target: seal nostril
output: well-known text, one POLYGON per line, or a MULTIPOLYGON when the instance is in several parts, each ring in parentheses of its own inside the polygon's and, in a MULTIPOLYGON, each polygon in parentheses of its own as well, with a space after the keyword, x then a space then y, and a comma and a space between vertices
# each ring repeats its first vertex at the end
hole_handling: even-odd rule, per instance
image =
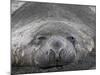
POLYGON ((49 62, 51 62, 55 60, 55 52, 51 49, 50 48, 49 57, 49 62))
POLYGON ((59 62, 59 58, 56 58, 56 62, 59 62))
POLYGON ((61 55, 64 51, 64 49, 61 49, 59 53, 59 57, 61 60, 61 55))

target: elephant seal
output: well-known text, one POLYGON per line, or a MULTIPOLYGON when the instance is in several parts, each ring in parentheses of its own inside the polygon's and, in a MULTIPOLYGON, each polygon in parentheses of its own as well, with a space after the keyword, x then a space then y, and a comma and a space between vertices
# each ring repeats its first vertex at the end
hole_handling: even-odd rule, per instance
POLYGON ((34 65, 40 68, 45 68, 61 66, 68 65, 75 63, 77 63, 79 60, 84 58, 87 59, 86 57, 95 47, 95 40, 94 42, 95 36, 95 21, 94 16, 95 18, 95 12, 93 12, 90 8, 90 6, 86 6, 70 5, 57 4, 41 3, 36 2, 30 3, 32 2, 26 2, 26 3, 14 12, 13 12, 11 17, 12 19, 12 26, 11 24, 12 29, 11 38, 12 36, 11 43, 11 55, 12 65, 17 65, 25 66, 27 65, 34 66, 34 65))

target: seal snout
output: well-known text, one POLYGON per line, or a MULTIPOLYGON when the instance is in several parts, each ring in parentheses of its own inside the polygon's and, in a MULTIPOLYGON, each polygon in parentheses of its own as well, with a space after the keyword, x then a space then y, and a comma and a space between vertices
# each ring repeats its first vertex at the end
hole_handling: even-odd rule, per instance
POLYGON ((37 51, 35 58, 36 63, 38 63, 38 66, 42 67, 55 66, 64 65, 69 63, 67 62, 70 62, 74 59, 75 55, 75 51, 72 44, 66 39, 64 37, 60 36, 53 36, 49 38, 42 47, 39 51, 37 51))

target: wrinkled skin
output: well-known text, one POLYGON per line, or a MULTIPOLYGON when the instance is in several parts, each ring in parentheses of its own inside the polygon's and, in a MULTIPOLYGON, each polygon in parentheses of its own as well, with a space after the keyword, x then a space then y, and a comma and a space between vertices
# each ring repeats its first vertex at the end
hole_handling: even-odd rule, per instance
POLYGON ((60 5, 52 4, 28 3, 28 2, 21 7, 23 8, 19 8, 19 10, 12 13, 12 46, 11 55, 12 65, 19 65, 23 66, 28 65, 38 66, 40 68, 44 68, 60 66, 68 65, 74 63, 76 63, 81 59, 91 52, 95 46, 94 38, 95 36, 95 19, 93 17, 95 17, 95 12, 91 10, 90 9, 88 5, 87 8, 83 6, 77 6, 73 7, 72 5, 60 5), (82 16, 78 15, 80 14, 82 15, 82 12, 77 13, 77 11, 84 11, 83 12, 84 15, 82 16), (89 21, 90 17, 87 17, 87 15, 91 16, 91 21, 90 19, 89 21), (87 14, 87 12, 92 12, 89 14, 87 14), (86 13, 84 13, 85 10, 86 13), (85 17, 86 19, 86 20, 84 19, 85 17), (77 10, 76 12, 75 9, 77 10))

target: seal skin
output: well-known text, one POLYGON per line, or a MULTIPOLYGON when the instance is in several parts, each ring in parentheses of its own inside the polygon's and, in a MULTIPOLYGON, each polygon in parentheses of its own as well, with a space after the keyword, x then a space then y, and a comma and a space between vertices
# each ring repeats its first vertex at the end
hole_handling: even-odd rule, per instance
POLYGON ((19 65, 23 66, 28 65, 32 66, 33 65, 37 66, 41 68, 45 68, 57 66, 62 66, 67 65, 78 62, 78 60, 82 59, 82 58, 87 56, 93 49, 95 45, 94 43, 95 31, 95 19, 93 18, 90 19, 90 15, 91 17, 95 17, 95 12, 92 11, 88 5, 87 8, 84 6, 77 6, 77 5, 73 7, 72 5, 68 5, 43 3, 34 3, 26 2, 23 6, 14 12, 12 14, 12 35, 11 44, 12 46, 11 51, 11 55, 12 65, 19 65), (77 14, 77 11, 81 11, 79 12, 77 14), (87 13, 90 12, 92 13, 87 13))

